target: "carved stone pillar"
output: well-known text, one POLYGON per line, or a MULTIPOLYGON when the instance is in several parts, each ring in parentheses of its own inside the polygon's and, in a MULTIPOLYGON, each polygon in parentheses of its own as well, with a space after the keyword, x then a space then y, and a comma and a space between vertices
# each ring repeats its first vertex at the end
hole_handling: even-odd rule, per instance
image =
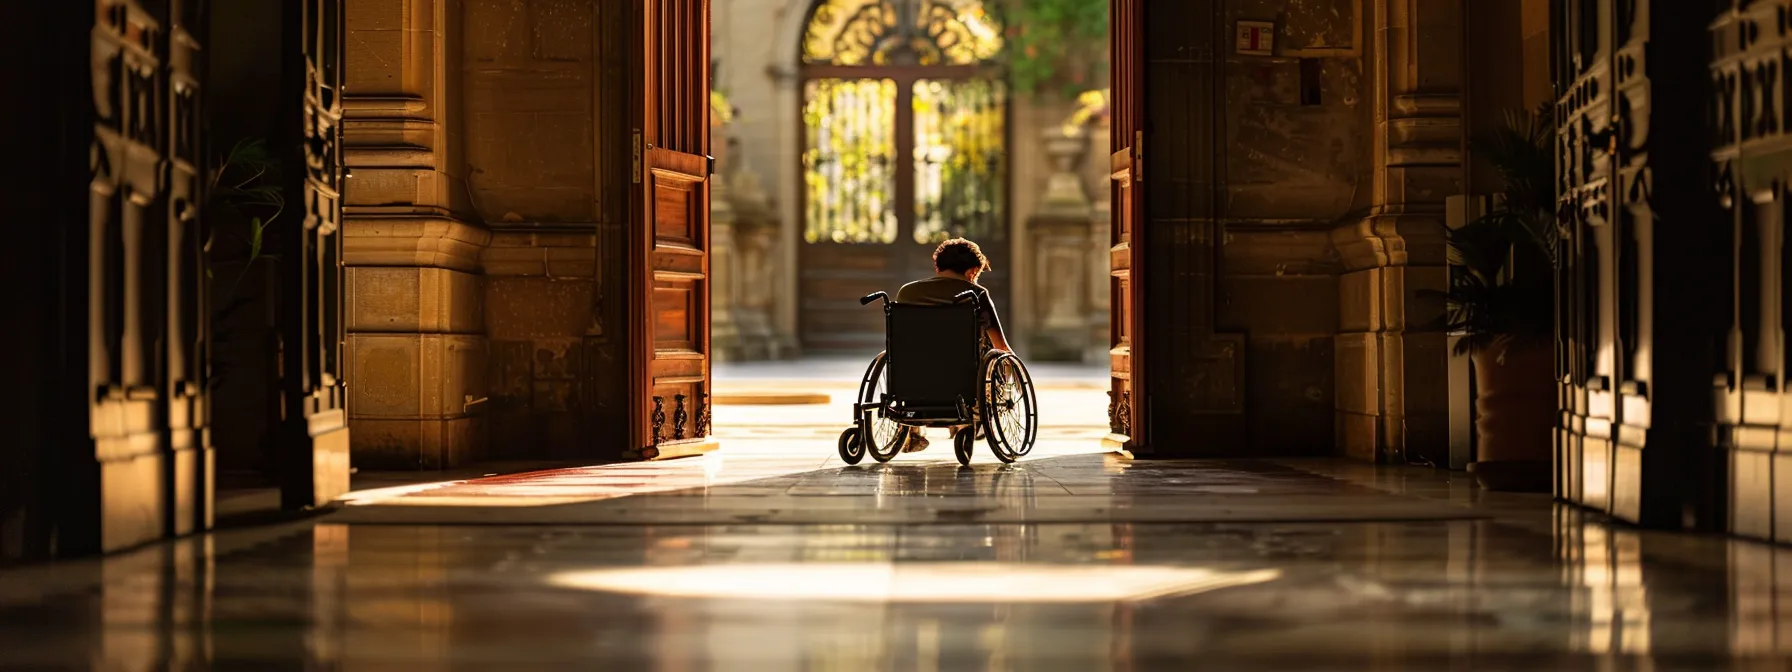
POLYGON ((1407 446, 1422 442, 1440 444, 1447 440, 1445 334, 1409 332, 1431 320, 1439 307, 1414 299, 1419 290, 1446 288, 1447 276, 1443 219, 1445 197, 1461 192, 1461 2, 1449 0, 1371 0, 1374 24, 1371 66, 1373 125, 1372 187, 1369 217, 1333 230, 1331 238, 1346 267, 1340 278, 1341 323, 1336 342, 1338 440, 1343 453, 1356 458, 1403 462, 1407 446))
POLYGON ((1037 322, 1026 334, 1029 358, 1044 361, 1082 361, 1088 346, 1089 290, 1089 254, 1093 208, 1078 170, 1086 154, 1087 138, 1080 128, 1066 128, 1053 125, 1042 134, 1043 146, 1050 164, 1046 190, 1036 212, 1027 220, 1030 266, 1026 284, 1034 289, 1032 310, 1037 322))
POLYGON ((354 175, 345 208, 346 322, 353 461, 362 468, 437 469, 459 465, 483 450, 487 359, 480 260, 492 234, 469 215, 458 152, 457 111, 452 104, 460 79, 451 59, 459 50, 458 7, 445 0, 367 0, 355 2, 347 17, 350 48, 347 58, 348 88, 344 101, 346 162, 354 175))

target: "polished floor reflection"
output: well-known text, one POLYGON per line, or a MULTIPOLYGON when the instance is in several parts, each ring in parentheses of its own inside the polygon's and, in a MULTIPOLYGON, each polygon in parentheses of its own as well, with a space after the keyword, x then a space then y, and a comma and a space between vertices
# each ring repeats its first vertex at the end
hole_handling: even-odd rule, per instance
POLYGON ((39 669, 337 669, 880 670, 1788 669, 1792 662, 1792 550, 1706 537, 1634 531, 1529 496, 1489 495, 1448 474, 1329 461, 1127 462, 1076 436, 1059 436, 1032 459, 1005 467, 984 456, 970 470, 956 467, 947 449, 907 455, 889 465, 846 468, 825 458, 830 444, 769 422, 755 438, 734 437, 725 455, 663 464, 576 469, 366 493, 340 511, 309 522, 222 532, 105 559, 0 571, 0 666, 39 669))

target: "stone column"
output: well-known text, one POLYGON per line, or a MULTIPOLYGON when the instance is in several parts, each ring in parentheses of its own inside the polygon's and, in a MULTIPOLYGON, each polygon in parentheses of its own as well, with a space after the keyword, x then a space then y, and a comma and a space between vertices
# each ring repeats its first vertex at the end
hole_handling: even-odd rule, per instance
MULTIPOLYGON (((784 307, 794 303, 784 291, 780 281, 785 269, 776 262, 785 256, 778 251, 784 229, 778 216, 766 197, 756 172, 746 165, 737 165, 730 175, 729 204, 733 219, 731 234, 734 245, 734 320, 739 334, 741 358, 755 360, 788 358, 796 354, 795 334, 780 328, 779 316, 784 307)), ((742 155, 740 164, 747 163, 742 155)))
POLYGON ((739 283, 734 234, 735 215, 728 186, 731 162, 731 155, 719 149, 727 147, 729 142, 724 129, 718 126, 712 132, 713 145, 717 147, 718 174, 710 177, 710 230, 711 356, 714 363, 743 360, 741 333, 736 323, 737 298, 744 289, 739 283))
POLYGON ((1403 462, 1408 445, 1443 444, 1447 439, 1445 334, 1414 332, 1433 318, 1441 306, 1415 297, 1418 291, 1448 286, 1443 219, 1445 197, 1461 192, 1462 123, 1461 0, 1369 0, 1374 14, 1371 69, 1373 111, 1370 209, 1367 218, 1335 229, 1331 237, 1345 267, 1340 279, 1341 322, 1336 344, 1338 442, 1342 452, 1355 458, 1403 462))
MULTIPOLYGON (((1084 363, 1104 365, 1110 364, 1111 276, 1111 225, 1112 211, 1110 181, 1107 160, 1087 162, 1084 179, 1094 197, 1091 209, 1091 227, 1087 250, 1089 282, 1088 295, 1087 343, 1083 359, 1084 363)), ((1109 128, 1104 124, 1090 126, 1088 146, 1097 157, 1106 153, 1110 143, 1109 128)))
POLYGON ((457 113, 460 9, 452 0, 357 0, 348 5, 347 91, 345 95, 345 158, 353 179, 345 209, 346 312, 352 458, 357 467, 435 469, 460 465, 482 449, 485 438, 479 414, 485 398, 486 348, 479 258, 492 234, 469 216, 461 164, 457 113))
POLYGON ((1027 219, 1027 256, 1030 262, 1025 284, 1032 288, 1032 312, 1037 318, 1025 334, 1030 358, 1043 361, 1082 361, 1088 344, 1089 254, 1093 209, 1078 170, 1087 150, 1087 137, 1081 128, 1051 125, 1041 133, 1042 145, 1049 163, 1046 189, 1035 212, 1027 219))
MULTIPOLYGON (((802 240, 803 216, 798 210, 799 194, 804 182, 800 161, 802 139, 797 124, 779 125, 777 164, 769 169, 767 174, 778 176, 773 186, 777 193, 766 201, 773 216, 768 221, 776 224, 771 245, 766 248, 767 262, 771 274, 767 281, 775 284, 777 296, 791 297, 772 306, 771 325, 778 343, 787 348, 788 355, 798 355, 800 341, 798 333, 799 317, 799 270, 796 265, 797 253, 802 240)), ((797 120, 801 118, 803 86, 797 71, 792 67, 767 70, 777 92, 777 119, 797 120)))

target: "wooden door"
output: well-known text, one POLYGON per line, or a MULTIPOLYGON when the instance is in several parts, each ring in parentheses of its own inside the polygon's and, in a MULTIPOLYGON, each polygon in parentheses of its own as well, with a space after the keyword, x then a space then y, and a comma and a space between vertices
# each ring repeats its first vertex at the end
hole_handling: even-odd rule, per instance
POLYGON ((1144 154, 1144 42, 1143 38, 1144 0, 1113 0, 1111 6, 1111 168, 1112 190, 1110 331, 1111 378, 1109 396, 1110 443, 1138 453, 1145 450, 1143 389, 1147 371, 1144 358, 1144 232, 1142 227, 1144 154))
POLYGON ((1243 454, 1247 446, 1244 417, 1246 343, 1243 335, 1219 330, 1219 278, 1222 273, 1227 214, 1226 50, 1230 33, 1226 3, 1193 3, 1176 0, 1113 0, 1113 198, 1115 217, 1110 262, 1113 274, 1112 317, 1112 440, 1143 456, 1223 456, 1243 454))
POLYGON ((349 448, 344 380, 341 367, 343 342, 341 245, 342 197, 345 175, 341 154, 343 0, 284 0, 282 23, 284 46, 282 118, 277 136, 286 172, 283 176, 287 207, 303 217, 277 232, 280 277, 279 340, 279 473, 284 508, 301 508, 325 504, 348 491, 349 448))
POLYGON ((1709 124, 1702 93, 1710 89, 1710 73, 1701 58, 1711 51, 1705 33, 1713 11, 1709 5, 1668 0, 1575 0, 1557 5, 1555 23, 1558 223, 1565 227, 1558 262, 1558 366, 1557 495, 1631 522, 1676 527, 1690 520, 1708 526, 1715 512, 1708 487, 1722 478, 1712 470, 1710 385, 1734 391, 1720 367, 1723 325, 1728 324, 1729 233, 1704 223, 1715 219, 1709 136, 1680 131, 1709 124), (1663 54, 1663 61, 1640 67, 1653 54, 1663 54))
POLYGON ((203 232, 198 214, 204 194, 201 101, 206 16, 199 0, 111 0, 104 2, 15 3, 6 7, 1 51, 13 62, 33 64, 19 69, 17 89, 35 91, 34 103, 11 111, 15 155, 32 157, 33 168, 7 181, 20 225, 9 238, 4 275, 13 289, 1 365, 15 391, 0 410, 9 438, 0 451, 0 558, 47 559, 116 550, 209 527, 210 448, 207 441, 203 232))
POLYGON ((709 52, 710 0, 637 0, 639 33, 633 60, 632 100, 638 101, 632 135, 633 167, 630 222, 625 244, 628 251, 629 372, 630 441, 639 458, 673 457, 705 452, 717 447, 710 435, 710 259, 709 52))
POLYGON ((1788 200, 1792 194, 1792 144, 1789 144, 1785 55, 1792 41, 1784 26, 1792 3, 1785 0, 1746 2, 1724 0, 1709 25, 1714 57, 1710 65, 1716 145, 1711 155, 1721 214, 1709 235, 1728 243, 1723 255, 1728 267, 1712 274, 1729 284, 1726 346, 1715 388, 1720 462, 1712 474, 1719 485, 1707 494, 1722 511, 1726 524, 1712 527, 1751 537, 1786 543, 1792 536, 1792 447, 1787 430, 1792 428, 1792 391, 1786 380, 1792 369, 1786 341, 1792 322, 1785 299, 1792 290, 1792 273, 1787 270, 1788 200))

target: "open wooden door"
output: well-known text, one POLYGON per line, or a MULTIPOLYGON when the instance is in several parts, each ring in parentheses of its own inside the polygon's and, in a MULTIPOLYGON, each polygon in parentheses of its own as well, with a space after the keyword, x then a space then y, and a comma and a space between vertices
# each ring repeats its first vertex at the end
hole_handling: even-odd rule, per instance
POLYGON ((283 508, 294 509, 324 505, 348 491, 350 470, 346 398, 341 362, 344 333, 342 318, 343 276, 341 261, 342 192, 346 175, 340 151, 343 78, 342 57, 345 0, 284 0, 282 14, 284 55, 281 116, 275 146, 282 152, 281 159, 294 168, 282 176, 289 206, 301 219, 281 228, 274 248, 280 256, 279 361, 279 471, 283 508))
POLYGON ((629 373, 630 445, 639 448, 636 457, 649 459, 681 456, 710 451, 717 446, 710 438, 709 193, 710 0, 634 0, 639 27, 632 62, 631 101, 638 101, 633 122, 631 210, 626 241, 628 260, 629 373))
POLYGON ((1109 416, 1111 434, 1107 443, 1136 453, 1146 451, 1143 346, 1144 325, 1142 310, 1144 305, 1143 262, 1145 249, 1142 222, 1143 152, 1143 0, 1112 0, 1110 22, 1111 50, 1111 167, 1113 216, 1110 257, 1111 279, 1111 370, 1109 416))

